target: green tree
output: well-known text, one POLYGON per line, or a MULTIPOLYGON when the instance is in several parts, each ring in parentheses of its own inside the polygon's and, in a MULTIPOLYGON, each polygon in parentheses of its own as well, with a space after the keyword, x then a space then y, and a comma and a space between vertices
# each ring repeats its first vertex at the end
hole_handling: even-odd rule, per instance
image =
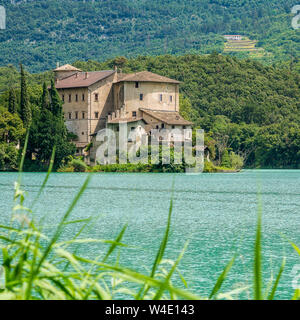
POLYGON ((16 97, 15 90, 12 88, 9 89, 8 106, 8 111, 13 114, 17 112, 17 108, 16 97))
POLYGON ((225 149, 222 155, 222 164, 221 162, 222 167, 229 168, 231 168, 230 158, 229 156, 228 149, 225 149))
POLYGON ((23 123, 17 113, 12 114, 2 107, 0 110, 0 170, 9 170, 13 169, 13 170, 17 169, 18 163, 18 157, 19 153, 18 146, 19 142, 25 134, 25 130, 23 126, 23 123))
POLYGON ((50 95, 51 104, 51 108, 52 112, 55 117, 62 118, 62 102, 58 93, 55 86, 54 80, 52 78, 51 82, 50 95))
POLYGON ((16 170, 18 166, 19 153, 18 150, 14 144, 10 143, 1 143, 0 141, 0 169, 1 171, 8 170, 16 170))
POLYGON ((16 113, 12 114, 5 109, 4 108, 0 108, 0 142, 11 143, 15 145, 16 147, 24 135, 25 131, 23 125, 23 124, 20 118, 16 113))
POLYGON ((21 76, 21 92, 20 105, 21 117, 23 121, 25 128, 29 128, 31 124, 32 120, 32 113, 28 97, 27 86, 27 84, 25 72, 22 64, 20 64, 21 76))
POLYGON ((44 84, 44 89, 40 100, 41 102, 39 115, 31 129, 29 141, 29 147, 30 153, 34 153, 36 160, 41 167, 47 167, 49 163, 54 147, 56 148, 54 167, 59 167, 64 159, 75 153, 76 149, 75 145, 68 141, 68 133, 62 115, 61 101, 53 82, 53 80, 50 91, 51 107, 51 112, 47 100, 46 87, 44 84))
POLYGON ((51 106, 49 100, 49 92, 45 81, 43 84, 43 90, 41 100, 41 108, 42 110, 47 109, 51 111, 51 106))
POLYGON ((239 155, 238 155, 231 151, 229 156, 230 162, 230 166, 235 169, 239 169, 238 170, 243 168, 244 162, 244 158, 239 155))

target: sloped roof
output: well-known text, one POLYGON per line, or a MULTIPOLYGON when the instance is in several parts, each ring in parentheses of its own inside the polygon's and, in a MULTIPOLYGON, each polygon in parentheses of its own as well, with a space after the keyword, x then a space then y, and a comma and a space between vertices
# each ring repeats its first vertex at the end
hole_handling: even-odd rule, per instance
POLYGON ((141 117, 137 117, 133 118, 117 118, 110 120, 108 120, 108 123, 111 124, 128 123, 130 123, 137 122, 143 120, 143 118, 141 117))
POLYGON ((54 72, 59 71, 78 71, 80 72, 81 70, 69 64, 68 64, 61 66, 55 69, 54 68, 54 72))
POLYGON ((113 74, 116 71, 107 70, 109 71, 84 72, 78 72, 72 75, 65 78, 61 79, 56 82, 56 88, 58 89, 75 88, 88 87, 99 81, 104 79, 113 74))
POLYGON ((178 112, 172 111, 159 111, 148 109, 139 109, 143 112, 156 119, 169 125, 192 125, 193 123, 184 119, 178 112))
POLYGON ((149 82, 168 83, 179 84, 180 82, 163 76, 146 71, 130 74, 119 74, 118 77, 118 82, 149 82))

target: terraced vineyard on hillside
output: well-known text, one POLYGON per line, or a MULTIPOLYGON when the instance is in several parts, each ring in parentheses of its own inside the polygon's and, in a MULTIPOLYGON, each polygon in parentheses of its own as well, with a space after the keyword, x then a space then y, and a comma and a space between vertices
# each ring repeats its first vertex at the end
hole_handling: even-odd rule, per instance
POLYGON ((254 55, 258 57, 260 56, 261 57, 267 55, 266 51, 262 48, 256 47, 256 46, 258 42, 257 40, 251 40, 247 37, 243 37, 242 40, 227 40, 227 41, 224 46, 224 51, 225 53, 238 52, 245 52, 250 53, 251 56, 254 55))

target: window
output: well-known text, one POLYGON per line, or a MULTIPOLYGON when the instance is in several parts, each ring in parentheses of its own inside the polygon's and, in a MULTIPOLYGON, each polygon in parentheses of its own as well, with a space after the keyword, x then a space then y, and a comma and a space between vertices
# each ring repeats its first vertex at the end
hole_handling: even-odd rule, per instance
POLYGON ((83 135, 86 133, 82 132, 82 136, 83 135))
POLYGON ((162 123, 161 128, 164 129, 165 128, 165 124, 163 123, 162 123))
POLYGON ((85 112, 82 112, 82 119, 85 119, 85 112))
POLYGON ((172 125, 172 129, 175 129, 175 125, 172 125))
POLYGON ((76 94, 75 97, 75 101, 78 102, 78 94, 76 94))
POLYGON ((73 119, 72 118, 72 113, 70 112, 69 111, 68 116, 69 120, 73 119))
POLYGON ((95 112, 95 118, 98 119, 99 117, 99 112, 95 112))
POLYGON ((72 102, 72 96, 73 95, 69 94, 69 102, 72 102))
POLYGON ((62 98, 63 103, 65 101, 65 97, 63 93, 62 98))
POLYGON ((183 129, 186 129, 186 126, 183 126, 183 129))
POLYGON ((173 96, 170 96, 170 103, 174 102, 173 101, 173 96))
POLYGON ((82 94, 82 101, 85 101, 85 94, 82 94))
POLYGON ((131 127, 131 131, 134 131, 135 129, 135 127, 131 127))
POLYGON ((135 82, 135 88, 139 88, 139 82, 135 82))
POLYGON ((96 93, 95 96, 95 101, 98 102, 99 95, 96 93))
POLYGON ((142 94, 140 94, 140 101, 143 101, 144 95, 142 94))
POLYGON ((162 102, 163 100, 163 95, 161 93, 159 96, 159 101, 162 102))
POLYGON ((133 113, 132 111, 132 116, 135 117, 136 117, 137 113, 134 111, 133 113))
POLYGON ((78 112, 76 110, 75 115, 75 119, 78 119, 78 112))

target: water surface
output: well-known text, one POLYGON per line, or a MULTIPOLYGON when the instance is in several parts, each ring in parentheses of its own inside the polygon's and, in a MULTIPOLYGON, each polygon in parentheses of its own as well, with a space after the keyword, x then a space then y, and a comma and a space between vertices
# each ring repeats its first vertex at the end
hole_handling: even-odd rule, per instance
MULTIPOLYGON (((191 290, 206 297, 212 289, 216 280, 229 260, 237 253, 237 260, 222 291, 226 292, 239 287, 250 286, 252 282, 252 262, 259 193, 262 199, 263 217, 263 255, 265 284, 278 272, 283 257, 287 257, 287 266, 280 283, 277 298, 288 299, 293 295, 291 270, 293 266, 300 263, 300 259, 288 243, 287 238, 300 245, 300 212, 299 208, 300 190, 300 170, 263 170, 261 171, 247 171, 237 174, 204 174, 196 176, 181 174, 120 174, 116 173, 94 174, 88 188, 72 214, 71 219, 79 219, 91 216, 100 216, 83 237, 95 237, 103 239, 113 239, 120 231, 124 224, 128 223, 128 228, 123 241, 131 247, 121 250, 121 265, 142 271, 150 270, 165 229, 172 191, 172 184, 174 180, 174 206, 170 241, 167 248, 166 257, 175 260, 187 241, 190 241, 188 249, 180 265, 180 270, 191 290)), ((50 178, 47 186, 35 210, 38 217, 45 217, 45 222, 49 227, 48 232, 60 219, 87 176, 86 174, 71 174, 53 173, 50 178)), ((16 173, 0 173, 0 222, 5 223, 9 218, 12 206, 13 185, 17 178, 16 173)), ((26 172, 23 176, 23 187, 28 193, 26 204, 29 206, 46 174, 26 172)), ((103 245, 88 245, 83 253, 93 258, 103 253, 103 245)), ((79 227, 69 225, 64 233, 64 237, 71 237, 79 227)), ((250 288, 241 298, 246 298, 252 293, 250 288)), ((179 279, 175 278, 176 283, 180 285, 179 279)))

